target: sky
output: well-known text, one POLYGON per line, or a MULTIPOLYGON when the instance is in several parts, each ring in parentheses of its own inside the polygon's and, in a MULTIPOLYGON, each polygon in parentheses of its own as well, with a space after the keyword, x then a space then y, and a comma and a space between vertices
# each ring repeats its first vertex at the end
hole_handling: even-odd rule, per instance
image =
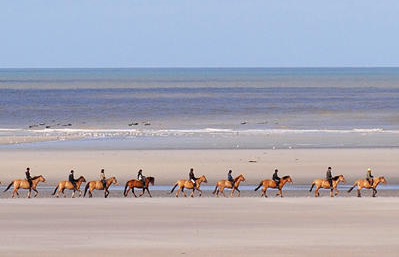
POLYGON ((0 68, 75 67, 354 67, 399 66, 399 1, 389 0, 258 0, 121 0, 18 0, 1 0, 0 5, 0 68))

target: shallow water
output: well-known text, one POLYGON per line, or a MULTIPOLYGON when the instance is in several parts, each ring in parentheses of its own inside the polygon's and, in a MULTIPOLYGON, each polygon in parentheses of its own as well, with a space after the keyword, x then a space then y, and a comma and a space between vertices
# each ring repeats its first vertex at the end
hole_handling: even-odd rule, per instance
MULTIPOLYGON (((399 115, 399 68, 289 68, 283 69, 0 69, 0 139, 13 136, 46 137, 53 135, 59 140, 68 140, 72 138, 109 138, 113 142, 98 141, 94 144, 127 145, 132 137, 140 150, 161 144, 161 148, 277 148, 336 147, 399 147, 399 115)), ((6 139, 11 144, 18 141, 6 139)))

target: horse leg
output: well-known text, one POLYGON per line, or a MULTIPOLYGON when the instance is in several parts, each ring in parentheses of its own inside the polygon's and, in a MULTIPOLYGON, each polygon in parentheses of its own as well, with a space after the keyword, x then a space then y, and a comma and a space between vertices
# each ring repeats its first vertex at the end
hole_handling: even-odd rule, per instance
POLYGON ((92 198, 92 192, 94 189, 93 190, 89 189, 89 198, 92 198))
POLYGON ((232 199, 234 197, 235 187, 233 187, 231 193, 230 197, 231 196, 232 199))
POLYGON ((177 191, 175 196, 178 197, 181 190, 181 187, 179 187, 179 189, 177 191))
POLYGON ((134 187, 132 188, 132 192, 135 198, 137 198, 137 195, 135 194, 134 187))
POLYGON ((279 194, 281 198, 283 198, 282 191, 283 190, 279 188, 279 194))
POLYGON ((193 199, 194 195, 194 189, 193 187, 192 194, 191 192, 190 197, 192 197, 193 199))
POLYGON ((147 187, 147 191, 150 197, 151 199, 152 197, 152 196, 148 188, 147 187))
POLYGON ((330 191, 330 197, 333 197, 333 194, 334 188, 331 188, 330 191))
POLYGON ((224 187, 220 187, 220 192, 225 198, 226 196, 224 193, 224 187))
POLYGON ((196 190, 199 191, 199 197, 203 196, 202 195, 202 191, 199 189, 196 190))
POLYGON ((375 188, 371 188, 373 189, 373 193, 372 197, 376 197, 377 191, 375 188))
POLYGON ((360 192, 361 188, 358 188, 357 192, 358 192, 357 196, 360 197, 361 197, 361 193, 360 192))
POLYGON ((184 187, 182 187, 182 190, 181 190, 185 198, 186 197, 187 197, 186 193, 184 191, 184 187))
POLYGON ((36 192, 35 193, 34 197, 37 197, 38 193, 37 189, 36 188, 32 189, 36 192))
POLYGON ((238 197, 240 197, 240 191, 237 187, 236 189, 238 193, 238 197))
POLYGON ((27 193, 28 198, 31 198, 31 189, 29 189, 28 194, 27 193))
POLYGON ((143 194, 144 196, 145 190, 145 188, 143 186, 143 190, 142 192, 139 196, 140 198, 143 194))
POLYGON ((336 186, 335 191, 335 196, 337 196, 339 192, 336 186))
POLYGON ((315 190, 315 197, 319 197, 319 191, 320 187, 318 185, 315 190))
POLYGON ((75 189, 74 189, 71 197, 74 198, 75 196, 75 189))
POLYGON ((19 197, 18 191, 14 188, 13 192, 12 193, 12 197, 13 199, 16 192, 18 197, 19 197))

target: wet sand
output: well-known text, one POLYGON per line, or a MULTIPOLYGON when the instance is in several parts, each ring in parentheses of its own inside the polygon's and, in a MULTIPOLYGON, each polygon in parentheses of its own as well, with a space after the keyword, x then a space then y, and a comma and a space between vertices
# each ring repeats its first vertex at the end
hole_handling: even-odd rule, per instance
POLYGON ((3 235, 0 239, 0 256, 105 256, 128 255, 153 256, 291 256, 397 256, 399 233, 398 228, 399 198, 306 198, 300 198, 277 198, 269 199, 253 198, 217 199, 213 198, 181 199, 159 198, 119 199, 0 199, 0 225, 3 235))
POLYGON ((270 179, 275 168, 279 169, 280 176, 291 175, 295 184, 310 185, 314 179, 324 177, 328 166, 332 167, 333 175, 344 174, 349 185, 357 179, 365 177, 367 168, 372 168, 374 176, 385 176, 389 184, 399 184, 398 159, 399 149, 393 148, 380 148, 378 149, 304 149, 282 150, 20 150, 0 150, 0 159, 1 167, 0 180, 4 186, 17 178, 23 178, 26 167, 30 166, 32 175, 43 174, 47 180, 46 186, 54 186, 58 181, 67 179, 70 170, 74 168, 76 177, 83 175, 88 181, 98 179, 100 170, 104 168, 107 176, 116 176, 122 186, 129 179, 135 178, 139 169, 143 169, 144 175, 155 177, 155 185, 172 185, 179 179, 187 179, 189 170, 193 166, 196 176, 205 175, 208 180, 208 185, 215 185, 216 181, 226 178, 228 169, 233 169, 233 175, 243 174, 247 180, 242 185, 257 185, 262 179, 270 179))

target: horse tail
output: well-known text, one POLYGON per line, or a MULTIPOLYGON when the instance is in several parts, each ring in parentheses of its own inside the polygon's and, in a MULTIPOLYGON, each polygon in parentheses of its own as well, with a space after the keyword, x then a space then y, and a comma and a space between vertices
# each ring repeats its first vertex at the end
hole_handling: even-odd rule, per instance
POLYGON ((57 185, 53 193, 51 194, 54 195, 55 195, 57 190, 58 190, 59 186, 60 185, 57 185))
POLYGON ((82 197, 85 197, 88 189, 89 189, 90 183, 87 183, 85 187, 84 196, 82 197))
POLYGON ((217 183, 214 190, 212 193, 213 194, 215 194, 217 190, 218 186, 217 183))
POLYGON ((261 181, 260 184, 253 190, 256 191, 261 187, 263 183, 261 181))
POLYGON ((315 183, 313 182, 309 191, 310 192, 312 192, 312 190, 315 185, 315 183))
POLYGON ((4 191, 5 192, 13 185, 14 181, 12 181, 4 191))
POLYGON ((352 187, 348 190, 348 193, 350 193, 355 187, 357 183, 358 182, 355 182, 352 187))
POLYGON ((172 189, 171 188, 170 194, 173 192, 178 185, 178 183, 176 183, 172 189))
POLYGON ((124 190, 124 195, 126 198, 127 194, 127 190, 129 181, 127 182, 126 183, 124 190))

